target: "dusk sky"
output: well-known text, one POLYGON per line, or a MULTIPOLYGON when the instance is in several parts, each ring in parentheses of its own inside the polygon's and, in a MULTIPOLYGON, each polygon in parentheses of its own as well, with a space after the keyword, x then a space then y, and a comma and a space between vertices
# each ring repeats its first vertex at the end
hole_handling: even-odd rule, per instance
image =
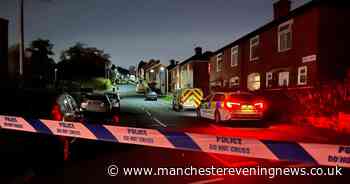
MULTIPOLYGON (((132 64, 136 65, 140 60, 159 59, 166 65, 170 59, 182 60, 193 55, 193 48, 200 45, 205 50, 210 50, 214 51, 243 35, 259 27, 272 20, 272 0, 50 0, 25 0, 25 39, 27 43, 37 38, 50 39, 54 45, 56 63, 61 51, 78 42, 81 42, 104 50, 111 55, 111 59, 114 64, 126 67, 132 64)), ((17 31, 16 26, 17 0, 0 0, 0 17, 8 19, 10 23, 9 31, 10 35, 10 46, 16 42, 17 31)), ((293 8, 300 6, 308 0, 293 0, 293 8)))

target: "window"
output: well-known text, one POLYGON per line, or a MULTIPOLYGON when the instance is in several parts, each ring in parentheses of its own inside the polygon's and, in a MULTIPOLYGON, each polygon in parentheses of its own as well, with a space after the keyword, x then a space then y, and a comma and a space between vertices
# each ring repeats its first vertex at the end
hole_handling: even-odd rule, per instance
POLYGON ((230 88, 234 88, 239 87, 240 84, 239 77, 232 77, 230 80, 230 86, 229 84, 230 88))
POLYGON ((271 88, 273 84, 273 73, 271 72, 267 72, 266 75, 266 88, 271 88))
POLYGON ((289 72, 279 72, 278 79, 278 85, 281 87, 285 87, 289 85, 289 72))
POLYGON ((211 71, 212 65, 210 62, 208 65, 208 73, 212 72, 211 71))
POLYGON ((253 74, 249 74, 248 77, 248 86, 247 84, 248 89, 252 91, 259 90, 260 88, 260 74, 258 73, 251 73, 253 74))
POLYGON ((250 61, 253 61, 259 59, 258 53, 259 41, 260 43, 259 38, 259 36, 257 36, 251 39, 250 40, 250 61))
POLYGON ((237 47, 236 45, 235 47, 231 48, 231 67, 234 67, 238 65, 239 49, 238 45, 237 47))
POLYGON ((222 85, 221 81, 217 81, 216 83, 216 87, 221 87, 222 85))
POLYGON ((293 21, 288 21, 288 22, 281 24, 278 28, 278 51, 281 52, 286 51, 292 48, 292 25, 293 21))
POLYGON ((301 66, 303 67, 299 67, 298 70, 298 85, 306 85, 307 83, 307 66, 301 66))
POLYGON ((220 72, 222 70, 223 60, 223 54, 221 53, 217 55, 217 61, 216 66, 217 64, 216 68, 217 70, 215 71, 220 72))

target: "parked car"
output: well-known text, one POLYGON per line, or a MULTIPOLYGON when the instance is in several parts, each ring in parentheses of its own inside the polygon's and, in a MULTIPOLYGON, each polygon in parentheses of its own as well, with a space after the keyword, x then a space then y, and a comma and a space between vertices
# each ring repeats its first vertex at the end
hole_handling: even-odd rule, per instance
POLYGON ((146 87, 143 85, 145 84, 139 83, 136 85, 136 92, 139 93, 144 93, 146 91, 146 87))
POLYGON ((104 94, 109 98, 109 99, 112 105, 112 111, 119 112, 120 110, 120 97, 118 93, 113 93, 109 92, 104 94))
POLYGON ((227 121, 234 120, 262 120, 266 111, 266 102, 261 98, 251 93, 245 92, 214 92, 208 96, 202 101, 200 106, 197 110, 197 116, 200 118, 205 118, 215 120, 215 122, 227 121))
POLYGON ((156 101, 158 97, 158 94, 155 92, 151 90, 148 90, 145 94, 145 100, 152 100, 156 101))
POLYGON ((89 112, 93 112, 108 113, 112 111, 112 104, 110 100, 106 94, 86 94, 83 98, 83 99, 80 105, 82 111, 89 112))
POLYGON ((0 114, 5 115, 19 116, 24 117, 45 119, 60 120, 64 119, 68 121, 77 121, 79 118, 79 107, 76 102, 74 98, 69 94, 64 92, 50 90, 36 89, 4 89, 6 90, 1 90, 0 97, 1 104, 0 109, 0 114))
POLYGON ((179 111, 185 109, 197 109, 199 106, 203 97, 203 92, 201 89, 197 88, 185 88, 187 89, 183 89, 177 90, 174 94, 172 104, 172 108, 177 111, 179 111))
MULTIPOLYGON (((99 94, 93 93, 95 94, 85 94, 80 103, 80 106, 81 112, 83 116, 83 121, 86 123, 90 123, 109 124, 114 124, 119 122, 118 107, 117 109, 113 107, 113 100, 111 100, 107 94, 99 94)), ((116 106, 117 102, 115 102, 114 106, 116 106)))

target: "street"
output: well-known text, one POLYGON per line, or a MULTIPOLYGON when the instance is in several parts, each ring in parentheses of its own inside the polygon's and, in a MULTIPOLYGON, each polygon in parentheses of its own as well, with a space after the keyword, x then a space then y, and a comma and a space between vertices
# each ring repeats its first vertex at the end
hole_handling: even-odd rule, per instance
MULTIPOLYGON (((325 183, 337 179, 341 180, 341 177, 296 177, 291 180, 286 176, 278 176, 273 179, 263 176, 248 177, 244 176, 139 176, 135 177, 127 176, 108 176, 107 169, 109 165, 116 165, 121 168, 135 167, 139 168, 180 167, 252 167, 306 167, 311 166, 300 163, 294 163, 242 157, 205 153, 139 146, 77 139, 71 142, 70 151, 70 160, 63 162, 47 146, 55 142, 53 137, 41 135, 34 135, 26 133, 3 131, 1 142, 3 147, 1 153, 2 173, 2 180, 11 183, 95 183, 101 181, 105 183, 142 183, 146 181, 150 183, 224 183, 235 182, 254 183, 258 182, 267 183, 271 181, 279 183, 293 183, 297 182, 308 183, 325 183), (46 140, 44 145, 42 140, 46 140)), ((120 86, 121 98, 120 126, 144 128, 184 132, 254 138, 265 140, 273 140, 296 141, 316 143, 349 143, 349 139, 340 135, 324 130, 281 123, 270 126, 257 126, 257 122, 239 122, 235 124, 216 124, 209 120, 198 120, 193 111, 175 112, 171 110, 171 105, 162 99, 155 101, 145 101, 143 96, 135 93, 134 85, 120 86)))

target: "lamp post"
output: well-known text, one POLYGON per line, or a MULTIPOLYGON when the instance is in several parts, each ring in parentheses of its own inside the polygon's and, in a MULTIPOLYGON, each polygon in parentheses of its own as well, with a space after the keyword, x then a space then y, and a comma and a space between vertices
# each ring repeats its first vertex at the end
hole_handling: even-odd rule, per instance
POLYGON ((159 72, 160 77, 159 75, 160 81, 160 86, 162 94, 164 91, 165 93, 165 86, 164 81, 165 75, 164 77, 165 72, 165 69, 162 65, 160 68, 160 74, 159 72))
POLYGON ((54 70, 54 78, 55 84, 57 81, 57 73, 58 69, 56 67, 54 70))
POLYGON ((23 69, 24 51, 24 1, 22 0, 18 0, 18 15, 17 19, 18 27, 18 33, 19 51, 19 76, 22 77, 23 75, 23 69))

